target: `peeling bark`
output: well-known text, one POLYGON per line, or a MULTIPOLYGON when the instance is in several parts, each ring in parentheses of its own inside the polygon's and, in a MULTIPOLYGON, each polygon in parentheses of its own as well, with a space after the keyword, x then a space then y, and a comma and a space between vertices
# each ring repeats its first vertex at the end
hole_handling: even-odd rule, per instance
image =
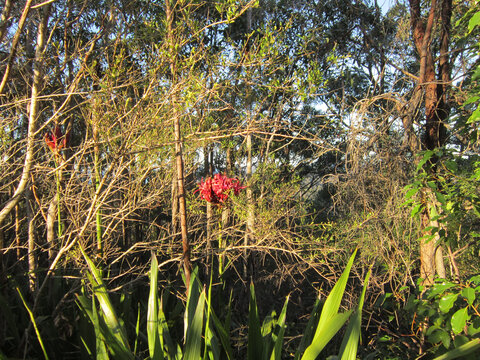
MULTIPOLYGON (((452 0, 431 0, 429 12, 427 19, 421 17, 421 0, 409 0, 410 8, 412 36, 420 61, 419 78, 411 104, 412 110, 416 111, 423 101, 425 112, 424 136, 421 142, 421 148, 425 150, 433 150, 444 145, 446 137, 446 129, 445 122, 449 115, 450 110, 448 105, 447 92, 450 85, 450 71, 448 51, 451 26, 452 0), (434 63, 436 55, 430 46, 434 35, 433 29, 437 23, 441 27, 440 52, 438 64, 434 63), (438 78, 436 72, 438 66, 438 78)), ((438 222, 430 217, 430 207, 435 206, 435 197, 430 189, 426 188, 422 191, 425 202, 425 210, 422 216, 421 224, 422 239, 420 243, 421 276, 427 285, 433 282, 434 276, 445 277, 445 267, 443 259, 443 251, 437 234, 434 240, 426 241, 425 238, 432 235, 428 229, 439 227, 438 222)), ((413 117, 405 117, 404 124, 406 134, 409 139, 410 147, 413 153, 417 153, 420 146, 410 139, 412 135, 413 117)), ((431 179, 435 180, 436 163, 437 159, 433 158, 430 162, 429 174, 431 179)))

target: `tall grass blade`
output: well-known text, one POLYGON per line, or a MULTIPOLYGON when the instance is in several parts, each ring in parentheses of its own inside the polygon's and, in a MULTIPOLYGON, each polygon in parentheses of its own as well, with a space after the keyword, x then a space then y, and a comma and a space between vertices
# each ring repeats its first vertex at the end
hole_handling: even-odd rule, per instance
POLYGON ((207 316, 205 324, 205 337, 204 352, 203 359, 207 360, 208 359, 213 360, 220 359, 221 355, 221 351, 219 341, 214 331, 214 327, 212 319, 213 310, 210 300, 212 296, 212 292, 213 272, 211 272, 209 285, 208 290, 208 294, 206 297, 206 316, 207 316))
POLYGON ((197 360, 201 359, 201 354, 202 334, 204 317, 205 303, 205 291, 202 291, 198 300, 196 309, 194 314, 192 318, 192 322, 188 324, 186 336, 186 340, 184 352, 183 360, 197 360))
POLYGON ((316 335, 313 340, 310 346, 308 346, 305 352, 301 358, 303 360, 315 360, 320 353, 328 343, 343 326, 351 315, 352 311, 346 311, 348 312, 336 314, 326 321, 325 325, 324 330, 316 335))
POLYGON ((116 357, 123 359, 134 359, 134 355, 130 350, 127 339, 125 330, 121 325, 114 308, 110 300, 100 272, 94 264, 92 260, 88 257, 82 248, 80 247, 81 252, 87 263, 90 271, 87 275, 87 277, 93 287, 93 291, 100 305, 101 313, 101 318, 99 318, 99 325, 101 329, 110 350, 116 357))
POLYGON ((304 352, 308 345, 312 342, 318 322, 320 316, 322 303, 318 298, 315 303, 302 338, 293 360, 298 360, 304 352))
MULTIPOLYGON (((217 316, 216 316, 215 312, 212 311, 211 316, 217 333, 219 338, 222 345, 222 347, 226 354, 228 360, 232 360, 234 359, 233 355, 233 351, 231 347, 230 338, 230 333, 228 329, 229 329, 228 325, 224 326, 217 316)), ((230 312, 230 308, 229 306, 229 310, 230 312)), ((228 320, 226 323, 228 324, 228 320)))
POLYGON ((480 348, 480 339, 476 339, 470 340, 470 341, 462 345, 457 348, 450 351, 442 355, 437 357, 432 360, 451 360, 464 357, 476 351, 480 348))
POLYGON ((201 291, 200 288, 200 284, 198 280, 198 268, 194 268, 191 273, 190 282, 190 287, 187 299, 186 309, 184 319, 184 337, 186 341, 186 335, 188 330, 188 326, 193 322, 193 318, 195 314, 200 295, 201 291))
POLYGON ((361 333, 361 326, 362 312, 366 291, 371 274, 371 270, 369 270, 364 281, 364 285, 360 299, 358 304, 357 309, 348 325, 346 332, 343 339, 338 358, 342 360, 356 360, 356 356, 360 337, 361 333))
POLYGON ((336 283, 334 287, 331 291, 324 304, 318 325, 315 333, 315 337, 316 337, 325 330, 326 326, 325 325, 329 320, 332 317, 337 314, 341 303, 349 276, 352 265, 357 252, 357 250, 355 250, 348 262, 341 276, 336 283))
POLYGON ((160 341, 158 327, 159 329, 158 302, 158 262, 156 256, 152 253, 151 267, 150 272, 150 288, 148 301, 147 318, 147 333, 149 353, 152 360, 163 360, 163 352, 160 341))
POLYGON ((19 287, 17 285, 16 289, 24 306, 28 313, 33 326, 37 337, 37 339, 42 349, 43 354, 46 360, 49 360, 42 338, 33 313, 27 304, 23 296, 19 287))
POLYGON ((109 359, 102 330, 95 302, 95 297, 92 297, 92 309, 91 307, 92 321, 95 332, 95 342, 96 356, 96 360, 107 360, 109 359))
POLYGON ((289 297, 287 296, 283 307, 278 319, 275 331, 272 334, 273 346, 273 350, 270 357, 270 360, 280 360, 283 346, 283 341, 286 328, 286 323, 285 325, 286 318, 286 314, 289 297))
POLYGON ((135 332, 136 338, 135 336, 134 348, 133 352, 135 356, 137 354, 138 338, 139 340, 140 330, 140 325, 141 311, 140 302, 138 305, 137 316, 137 318, 135 332))
POLYGON ((355 250, 348 262, 345 269, 327 298, 323 307, 322 310, 312 343, 307 348, 301 360, 314 360, 317 356, 331 339, 340 329, 347 320, 351 313, 351 311, 342 314, 338 313, 341 301, 343 297, 350 272, 357 250, 355 250))
POLYGON ((247 356, 247 360, 257 360, 261 359, 263 351, 263 339, 261 331, 260 322, 258 312, 254 287, 253 283, 251 283, 250 286, 249 317, 247 356))
POLYGON ((180 359, 182 354, 181 355, 181 350, 178 350, 179 347, 173 341, 169 331, 168 324, 163 308, 163 298, 160 300, 158 317, 159 324, 158 331, 159 335, 159 339, 161 343, 161 347, 164 351, 163 353, 168 360, 180 359))

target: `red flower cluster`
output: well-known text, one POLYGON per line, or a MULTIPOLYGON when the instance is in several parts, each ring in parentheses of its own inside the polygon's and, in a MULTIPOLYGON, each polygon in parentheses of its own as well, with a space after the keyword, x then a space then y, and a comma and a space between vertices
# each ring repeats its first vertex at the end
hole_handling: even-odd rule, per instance
POLYGON ((199 191, 201 198, 205 199, 205 200, 214 204, 222 204, 227 201, 227 200, 232 190, 234 195, 238 195, 241 189, 245 189, 245 186, 242 186, 239 180, 235 178, 230 178, 224 175, 217 173, 213 177, 208 177, 204 180, 202 180, 197 191, 199 191))
POLYGON ((45 135, 45 141, 48 146, 53 152, 58 151, 68 146, 69 138, 69 132, 67 132, 64 136, 61 129, 57 126, 55 126, 54 132, 50 132, 45 135))

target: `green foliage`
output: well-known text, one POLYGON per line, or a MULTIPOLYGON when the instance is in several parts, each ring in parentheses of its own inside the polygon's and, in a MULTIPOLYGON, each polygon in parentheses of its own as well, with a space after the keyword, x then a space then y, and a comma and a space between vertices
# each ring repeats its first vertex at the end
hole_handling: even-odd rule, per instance
MULTIPOLYGON (((184 343, 176 342, 173 337, 171 323, 167 320, 162 299, 158 297, 158 263, 153 254, 150 272, 150 287, 146 321, 148 353, 151 359, 233 359, 229 329, 228 313, 225 322, 220 321, 211 307, 211 284, 207 293, 201 285, 196 270, 192 274, 191 282, 184 314, 184 343)), ((94 354, 99 359, 109 359, 108 353, 115 359, 135 359, 135 353, 130 350, 129 343, 124 336, 123 320, 118 318, 100 275, 100 272, 89 257, 82 251, 89 266, 88 278, 94 295, 91 302, 85 294, 77 296, 79 306, 90 322, 95 332, 95 348, 88 348, 89 341, 84 337, 82 341, 89 354, 94 354), (97 308, 97 301, 101 305, 97 308)), ((343 273, 327 298, 320 313, 319 301, 315 306, 295 357, 303 360, 316 359, 318 355, 350 317, 352 311, 338 312, 356 252, 351 257, 343 273)), ((248 332, 247 359, 281 360, 284 337, 286 332, 287 298, 279 315, 272 311, 261 323, 253 283, 250 287, 250 304, 248 332)), ((340 359, 355 360, 361 328, 361 314, 370 272, 369 272, 356 310, 346 331, 339 355, 340 359)), ((135 343, 141 334, 137 324, 135 343)))
MULTIPOLYGON (((463 284, 454 283, 443 280, 439 280, 426 290, 419 286, 418 291, 423 293, 412 294, 407 303, 406 308, 417 331, 421 331, 430 347, 429 352, 438 355, 443 353, 447 354, 448 350, 458 350, 450 354, 456 354, 461 350, 464 355, 463 351, 474 352, 478 347, 474 345, 480 334, 480 316, 477 309, 480 304, 480 276, 474 276, 463 284), (466 343, 471 345, 462 348, 466 343)), ((478 351, 475 356, 471 355, 471 359, 478 358, 478 351)), ((452 357, 439 357, 446 359, 452 357)))

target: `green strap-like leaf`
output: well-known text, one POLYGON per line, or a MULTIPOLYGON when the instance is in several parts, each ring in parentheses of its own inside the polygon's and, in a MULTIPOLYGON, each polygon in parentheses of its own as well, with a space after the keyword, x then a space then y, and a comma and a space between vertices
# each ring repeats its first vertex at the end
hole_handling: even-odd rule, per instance
POLYGON ((253 283, 251 283, 250 286, 249 317, 248 338, 247 353, 247 360, 257 360, 261 359, 263 351, 263 338, 262 338, 260 322, 258 312, 254 287, 253 283))
POLYGON ((285 322, 286 320, 286 314, 289 297, 287 297, 285 301, 284 305, 278 319, 277 325, 274 333, 272 334, 274 345, 272 353, 269 360, 280 360, 282 351, 284 335, 285 334, 286 326, 285 322))
POLYGON ((366 291, 371 274, 371 270, 369 270, 364 281, 364 285, 357 309, 355 313, 349 323, 345 334, 343 339, 338 358, 342 360, 356 360, 356 356, 358 347, 358 343, 360 338, 361 332, 361 326, 362 312, 366 291))
POLYGON ((203 323, 204 318, 205 300, 205 291, 202 291, 198 300, 196 309, 191 322, 188 326, 186 336, 186 340, 184 352, 183 360, 197 360, 201 359, 201 350, 203 323))
POLYGON ((457 348, 450 351, 432 360, 451 360, 463 357, 468 355, 479 349, 480 349, 480 339, 474 339, 462 345, 457 348))
POLYGON ((357 250, 355 250, 348 262, 341 276, 336 283, 334 287, 328 296, 323 307, 319 322, 315 333, 315 337, 318 337, 320 333, 326 330, 326 325, 329 320, 338 313, 341 301, 342 300, 350 272, 357 250))
POLYGON ((298 360, 303 353, 307 347, 312 342, 316 328, 320 315, 322 303, 318 298, 315 303, 306 327, 304 332, 299 346, 295 354, 294 360, 298 360))
POLYGON ((333 337, 341 328, 349 318, 352 312, 348 310, 348 312, 336 314, 329 319, 325 324, 323 331, 317 333, 313 340, 311 344, 305 351, 301 359, 304 360, 315 360, 320 353, 323 349, 333 337))
POLYGON ((150 287, 147 314, 147 332, 149 353, 152 360, 163 360, 163 349, 162 351, 158 327, 159 327, 158 304, 158 262, 156 257, 153 253, 152 256, 150 274, 150 287))

